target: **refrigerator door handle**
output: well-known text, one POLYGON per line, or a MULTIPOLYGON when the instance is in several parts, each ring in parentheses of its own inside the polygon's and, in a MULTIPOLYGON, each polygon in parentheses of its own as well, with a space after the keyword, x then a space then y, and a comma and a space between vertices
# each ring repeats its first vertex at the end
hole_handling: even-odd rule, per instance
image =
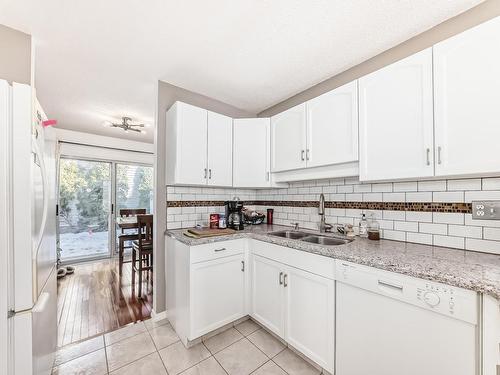
POLYGON ((44 233, 47 220, 48 208, 48 184, 45 165, 43 156, 39 148, 36 140, 33 140, 32 144, 36 155, 39 162, 42 180, 43 190, 43 205, 42 220, 40 225, 38 238, 37 243, 34 249, 35 254, 37 253, 42 241, 43 237, 43 233, 44 233))

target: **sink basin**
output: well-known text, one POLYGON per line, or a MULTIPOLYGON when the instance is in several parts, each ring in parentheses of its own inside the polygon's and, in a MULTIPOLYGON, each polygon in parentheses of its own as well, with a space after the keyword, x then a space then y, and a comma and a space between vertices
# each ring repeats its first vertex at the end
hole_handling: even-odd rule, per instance
POLYGON ((304 238, 301 238, 301 240, 306 242, 323 245, 331 246, 335 246, 342 245, 352 242, 352 239, 346 239, 330 237, 311 235, 313 236, 308 236, 304 238))
POLYGON ((268 233, 271 235, 284 238, 293 239, 300 239, 309 235, 311 234, 302 232, 297 231, 293 231, 285 230, 284 231, 280 231, 268 233))

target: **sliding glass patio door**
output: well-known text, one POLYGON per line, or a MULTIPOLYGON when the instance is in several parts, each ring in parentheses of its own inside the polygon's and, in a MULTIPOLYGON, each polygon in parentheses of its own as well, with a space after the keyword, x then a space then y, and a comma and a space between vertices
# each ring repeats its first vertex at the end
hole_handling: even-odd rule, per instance
POLYGON ((58 212, 59 230, 59 247, 61 251, 61 261, 65 263, 72 261, 103 257, 108 257, 110 253, 111 228, 112 178, 112 163, 108 162, 61 158, 59 165, 59 208, 58 212))
MULTIPOLYGON (((139 164, 134 164, 116 163, 114 168, 116 177, 115 182, 115 218, 121 215, 121 210, 126 209, 144 209, 149 214, 153 212, 153 167, 139 164)), ((115 253, 118 253, 118 237, 122 232, 121 228, 116 228, 116 234, 114 243, 115 253)), ((130 252, 131 244, 125 241, 125 256, 130 252)))
POLYGON ((118 237, 121 233, 121 229, 116 228, 116 217, 120 215, 120 209, 145 209, 147 213, 153 213, 153 167, 147 165, 106 161, 90 160, 61 157, 59 164, 59 193, 58 228, 60 255, 61 261, 66 264, 78 261, 109 257, 117 253, 118 237))

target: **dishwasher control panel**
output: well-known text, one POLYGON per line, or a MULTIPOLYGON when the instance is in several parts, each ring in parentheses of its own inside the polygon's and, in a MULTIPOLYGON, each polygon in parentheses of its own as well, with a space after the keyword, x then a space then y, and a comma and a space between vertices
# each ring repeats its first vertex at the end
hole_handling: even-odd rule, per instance
POLYGON ((477 309, 477 293, 467 290, 409 276, 343 261, 337 261, 336 274, 337 281, 342 282, 363 289, 418 306, 422 308, 455 318, 465 320, 473 324, 477 323, 478 316, 477 309))

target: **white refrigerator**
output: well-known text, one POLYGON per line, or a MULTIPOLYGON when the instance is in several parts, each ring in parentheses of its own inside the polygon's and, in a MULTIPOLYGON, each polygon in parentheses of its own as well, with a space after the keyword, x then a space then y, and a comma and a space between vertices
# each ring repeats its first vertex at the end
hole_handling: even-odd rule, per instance
POLYGON ((2 217, 6 220, 4 231, 6 237, 2 241, 8 248, 1 253, 7 257, 7 286, 7 317, 5 326, 7 331, 7 345, 2 341, 2 349, 6 349, 3 354, 7 360, 7 371, 8 375, 50 374, 54 359, 57 340, 56 220, 56 157, 57 143, 54 129, 44 128, 41 123, 44 115, 35 98, 34 91, 29 85, 11 84, 0 79, 0 127, 2 127, 2 149, 0 153, 3 165, 4 180, 2 195, 2 217))

